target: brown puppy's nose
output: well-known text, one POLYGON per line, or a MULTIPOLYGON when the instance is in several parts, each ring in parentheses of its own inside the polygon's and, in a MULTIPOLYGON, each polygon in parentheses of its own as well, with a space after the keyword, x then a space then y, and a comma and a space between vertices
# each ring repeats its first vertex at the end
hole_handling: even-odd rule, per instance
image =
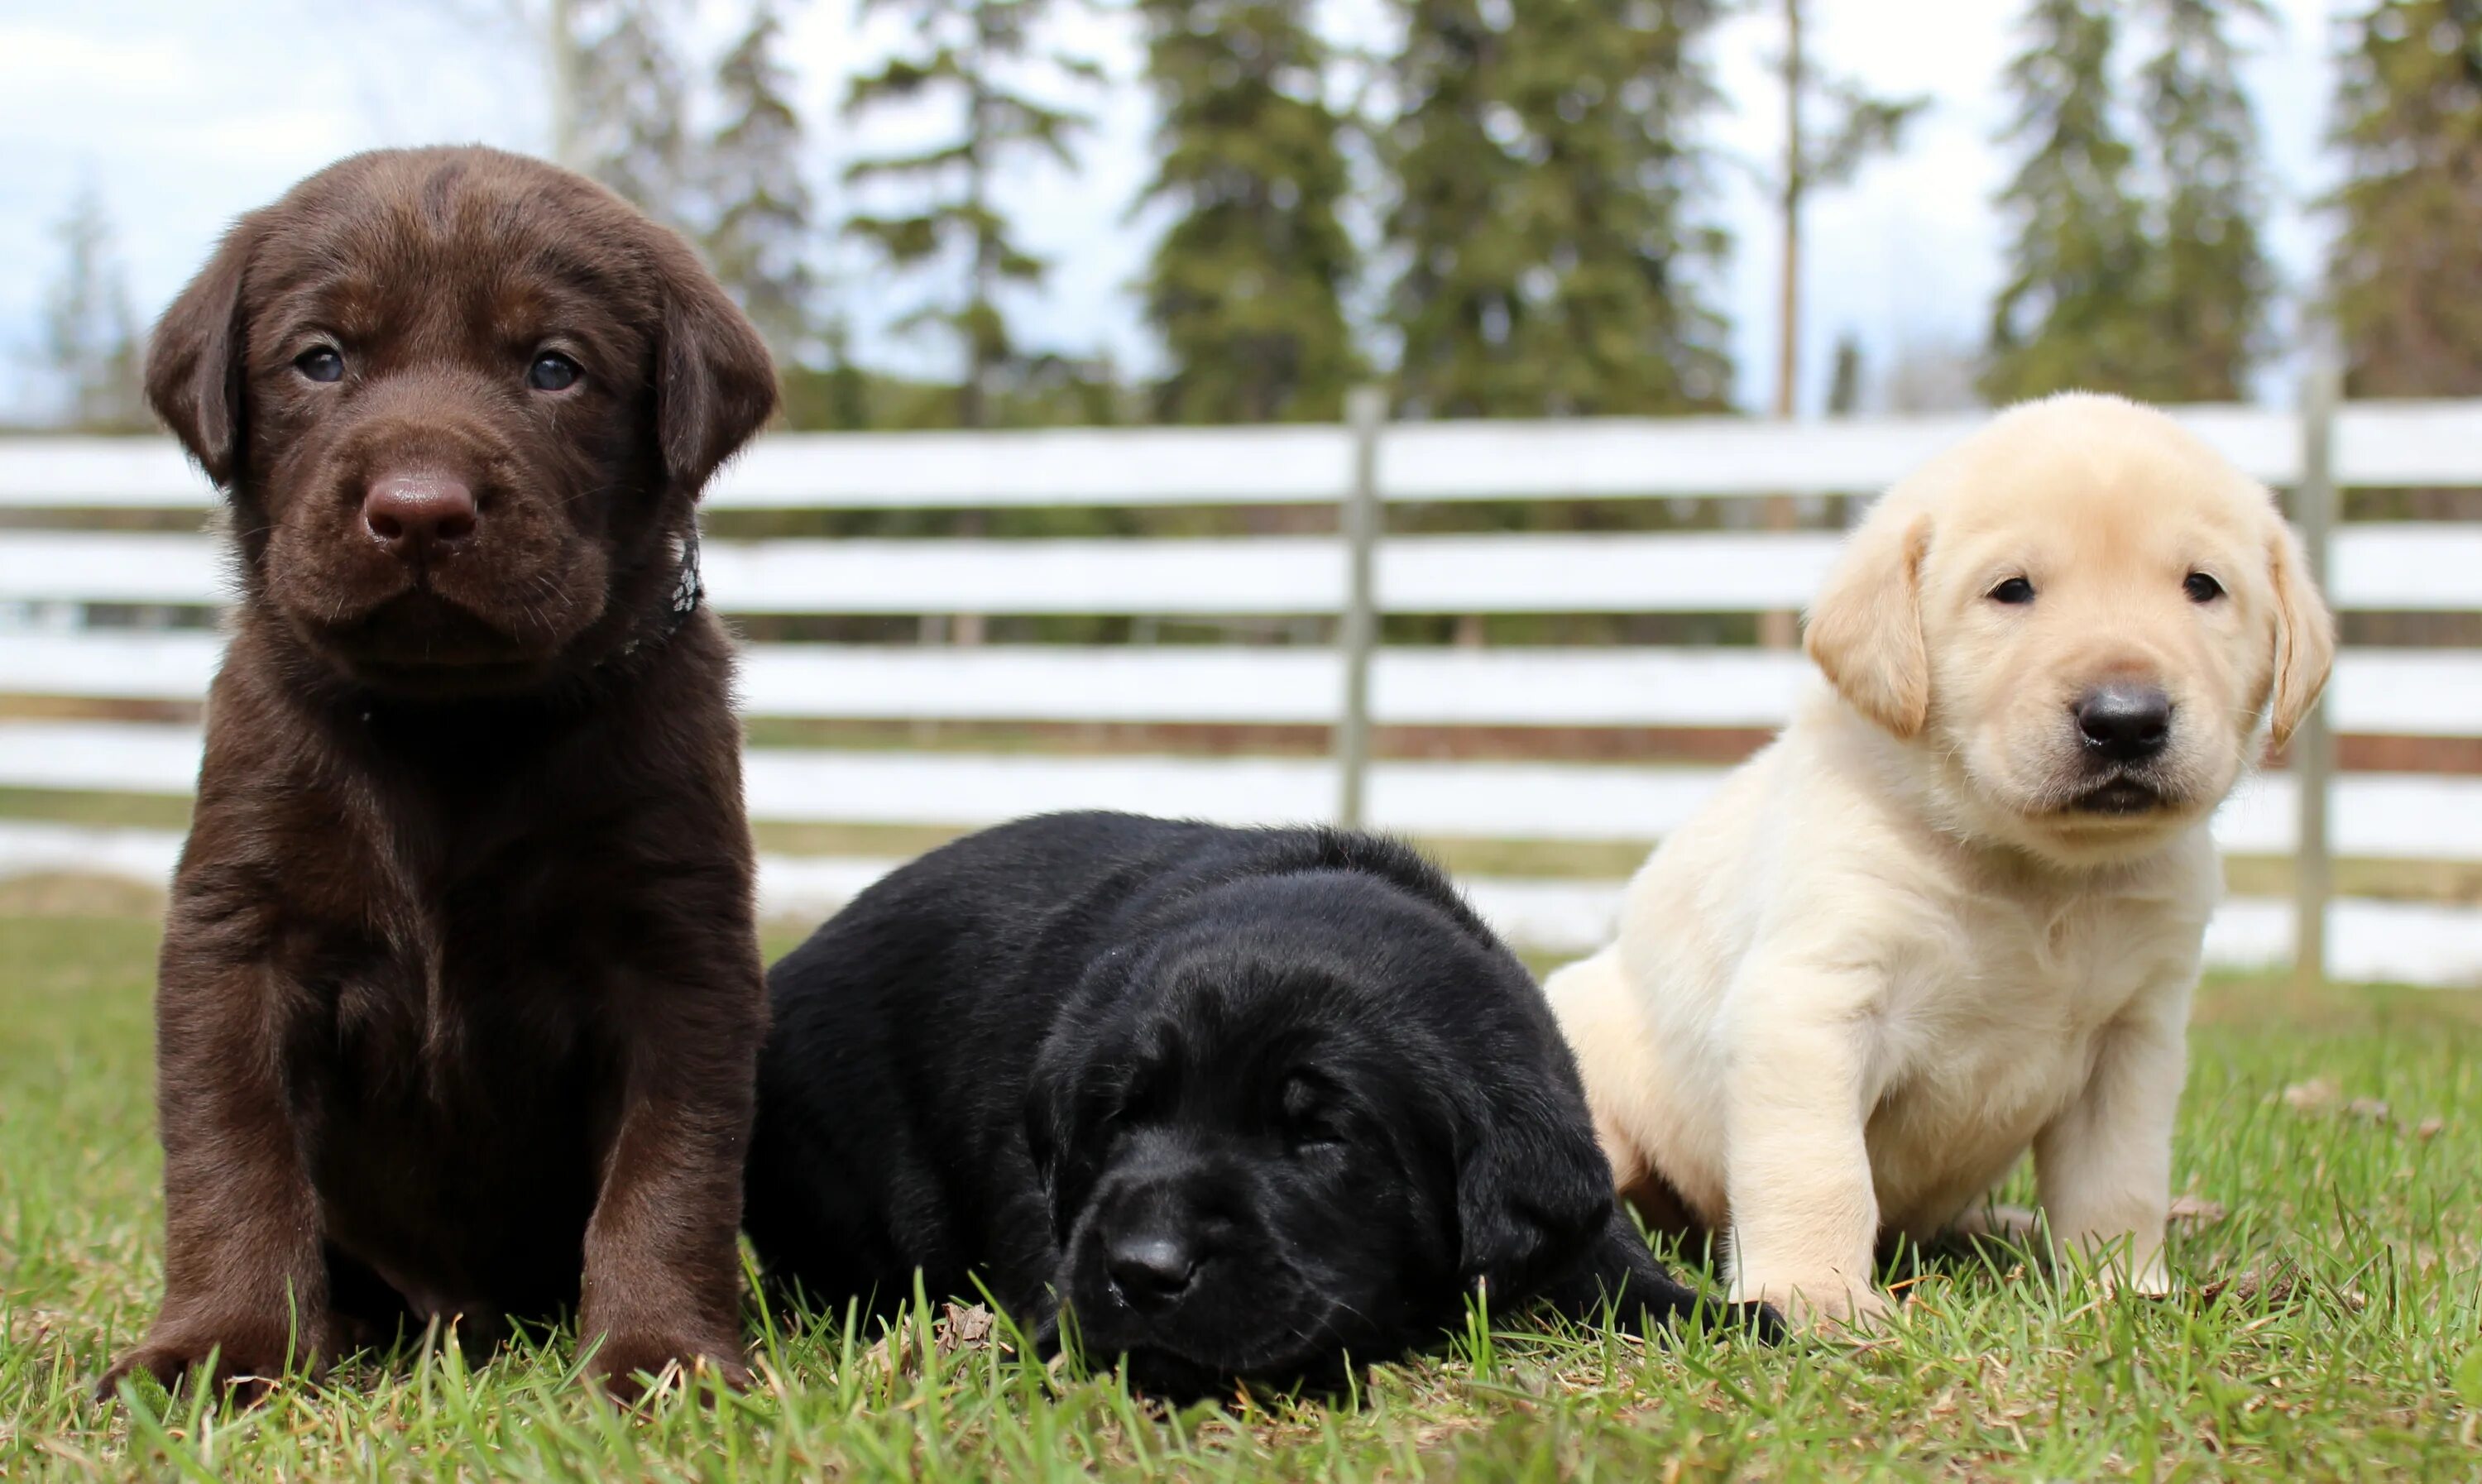
POLYGON ((448 552, 473 535, 479 517, 471 490, 462 481, 436 474, 389 474, 377 479, 367 488, 361 514, 367 529, 377 541, 403 561, 422 561, 448 552))
POLYGON ((2085 691, 2073 709, 2088 750, 2118 762, 2141 762, 2163 751, 2168 739, 2173 706, 2168 695, 2157 685, 2115 680, 2085 691))

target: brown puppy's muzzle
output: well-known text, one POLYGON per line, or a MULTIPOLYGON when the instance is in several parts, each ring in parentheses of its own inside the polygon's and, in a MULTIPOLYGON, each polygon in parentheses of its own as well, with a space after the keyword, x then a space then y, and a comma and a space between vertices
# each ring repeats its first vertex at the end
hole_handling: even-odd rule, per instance
POLYGON ((269 590, 312 642, 361 679, 398 690, 453 691, 529 683, 605 610, 608 563, 567 508, 570 491, 593 487, 593 469, 569 466, 561 440, 527 435, 519 411, 453 372, 401 374, 375 386, 302 483, 308 495, 282 501, 268 562, 269 590))

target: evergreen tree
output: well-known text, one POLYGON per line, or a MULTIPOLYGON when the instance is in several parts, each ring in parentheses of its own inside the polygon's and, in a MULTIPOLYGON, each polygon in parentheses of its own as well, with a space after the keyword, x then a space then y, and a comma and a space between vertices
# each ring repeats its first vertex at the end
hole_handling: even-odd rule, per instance
POLYGON ((99 194, 91 183, 81 190, 55 232, 63 250, 62 272, 44 300, 42 361, 60 385, 67 426, 87 432, 134 432, 149 426, 143 396, 141 341, 123 273, 112 251, 113 230, 99 194))
POLYGON ((682 0, 553 0, 550 14, 552 67, 568 112, 555 126, 563 163, 594 177, 658 220, 676 226, 689 221, 693 182, 689 175, 684 119, 689 89, 672 34, 682 0))
POLYGON ((1149 41, 1149 79, 1161 106, 1158 168, 1143 200, 1172 202, 1179 211, 1154 254, 1146 283, 1146 313, 1170 352, 1172 370, 1158 388, 1158 413, 1174 421, 1240 422, 1336 417, 1358 365, 1342 300, 1355 270, 1355 248, 1337 214, 1351 184, 1339 143, 1340 120, 1322 98, 1328 62, 1305 0, 1137 0, 1149 41))
POLYGON ((2235 74, 2239 58, 2226 29, 2230 20, 2272 21, 2262 0, 2148 0, 2161 34, 2161 51, 2142 69, 2140 101, 2163 194, 2146 299, 2158 363, 2148 378, 2147 395, 2173 401, 2232 401, 2242 397, 2248 374, 2264 355, 2264 324, 2274 278, 2258 228, 2264 210, 2255 115, 2235 74))
POLYGON ((1629 0, 1587 7, 1569 0, 1405 0, 1408 39, 1397 68, 1403 110, 1389 151, 1401 187, 1386 236, 1406 262, 1388 315, 1403 343, 1401 391, 1413 410, 1435 415, 1554 415, 1682 411, 1722 407, 1731 381, 1724 317, 1709 300, 1708 275, 1729 246, 1723 230, 1700 219, 1709 181, 1696 125, 1719 101, 1697 47, 1722 10, 1713 0, 1629 0))
POLYGON ((726 119, 707 147, 701 172, 712 211, 705 243, 711 266, 762 333, 780 365, 806 363, 816 353, 816 278, 808 258, 813 200, 800 169, 801 119, 788 95, 792 78, 778 55, 782 24, 774 0, 757 0, 746 30, 717 67, 717 91, 726 119))
POLYGON ((932 303, 901 322, 900 329, 943 326, 960 340, 965 358, 956 410, 962 426, 976 427, 990 423, 1017 351, 998 299, 1004 286, 1040 284, 1048 265, 1020 247, 993 200, 993 183, 1016 157, 1043 152, 1070 165, 1069 138, 1088 121, 1085 116, 1046 104, 1021 83, 1027 72, 1044 67, 1091 81, 1101 75, 1093 63, 1047 50, 1036 35, 1052 0, 861 0, 862 12, 894 9, 912 20, 917 46, 852 83, 845 110, 851 119, 883 104, 938 96, 953 101, 963 119, 958 139, 927 150, 856 162, 847 172, 850 182, 896 181, 909 185, 929 203, 900 215, 857 215, 847 226, 900 268, 920 267, 950 254, 963 255, 964 284, 956 295, 932 303))
POLYGON ((2014 226, 2006 282, 1994 308, 1982 389, 1997 403, 2080 386, 2145 396, 2157 335, 2146 295, 2149 260, 2143 206, 2131 180, 2134 151, 2110 114, 2116 11, 2110 0, 2032 0, 2023 47, 2005 74, 2020 102, 2003 138, 2028 153, 1998 200, 2014 226))
POLYGON ((1406 35, 1393 67, 1400 113, 1383 142, 1397 191, 1384 226, 1386 245, 1404 261, 1390 293, 1386 320, 1401 341, 1397 390, 1410 411, 1430 416, 1468 416, 1519 411, 1520 391, 1510 366, 1517 282, 1524 265, 1502 206, 1521 168, 1492 123, 1508 134, 1506 115, 1493 113, 1493 96, 1508 41, 1503 27, 1486 18, 1484 0, 1400 0, 1406 35))
POLYGON ((1863 383, 1863 358, 1860 341, 1848 331, 1839 335, 1835 347, 1825 411, 1832 416, 1851 416, 1861 410, 1863 383))
POLYGON ((2352 21, 2339 88, 2336 138, 2348 161, 2347 182, 2330 202, 2342 219, 2330 268, 2333 307, 2346 355, 2349 390, 2366 396, 2482 396, 2482 4, 2474 0, 2378 0, 2352 21))

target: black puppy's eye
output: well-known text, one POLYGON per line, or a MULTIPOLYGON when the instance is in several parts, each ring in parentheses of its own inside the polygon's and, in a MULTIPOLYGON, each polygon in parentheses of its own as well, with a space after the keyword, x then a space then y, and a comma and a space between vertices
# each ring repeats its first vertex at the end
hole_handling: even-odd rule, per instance
POLYGON ((527 379, 529 386, 541 391, 562 391, 576 384, 582 376, 582 370, 572 358, 559 353, 546 352, 539 355, 530 365, 527 379))
POLYGON ((1311 1078, 1297 1076, 1287 1079, 1281 1098, 1279 1115, 1285 1141, 1297 1148, 1341 1143, 1344 1137, 1335 1112, 1320 1085, 1311 1078))
POLYGON ((345 371, 344 361, 340 352, 334 346, 319 345, 304 351, 294 359, 293 365, 304 378, 314 383, 330 384, 341 381, 345 371))
POLYGON ((1991 600, 2009 605, 2020 605, 2030 603, 2035 596, 2035 589, 2028 579, 2021 576, 2015 576, 2002 581, 1986 595, 1991 600))
POLYGON ((2203 604, 2211 602, 2225 595, 2225 589, 2215 577, 2201 571, 2193 571, 2185 578, 2183 586, 2186 594, 2193 602, 2203 604))

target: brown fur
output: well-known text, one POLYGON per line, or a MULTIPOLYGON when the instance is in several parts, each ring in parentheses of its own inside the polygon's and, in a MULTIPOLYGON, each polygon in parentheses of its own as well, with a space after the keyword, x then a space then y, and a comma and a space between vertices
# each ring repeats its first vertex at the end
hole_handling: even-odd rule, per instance
POLYGON ((167 1299, 145 1340, 112 1368, 173 1381, 211 1359, 220 1381, 319 1367, 407 1324, 456 1321, 469 1343, 572 1310, 599 1378, 701 1364, 739 1380, 738 1180, 764 1011, 726 636, 703 608, 679 621, 671 599, 703 484, 774 409, 774 380, 761 343, 680 241, 584 178, 492 150, 382 151, 342 161, 240 223, 158 327, 148 365, 149 400, 231 500, 241 596, 230 651, 211 693, 197 810, 172 898, 158 990, 159 1111, 166 1153, 167 1299), (479 511, 472 539, 417 562, 396 556, 363 523, 365 492, 403 476, 462 481, 479 511), (528 367, 548 347, 584 368, 574 387, 537 389, 528 367), (343 379, 323 384, 295 362, 322 343, 342 353, 343 379))

